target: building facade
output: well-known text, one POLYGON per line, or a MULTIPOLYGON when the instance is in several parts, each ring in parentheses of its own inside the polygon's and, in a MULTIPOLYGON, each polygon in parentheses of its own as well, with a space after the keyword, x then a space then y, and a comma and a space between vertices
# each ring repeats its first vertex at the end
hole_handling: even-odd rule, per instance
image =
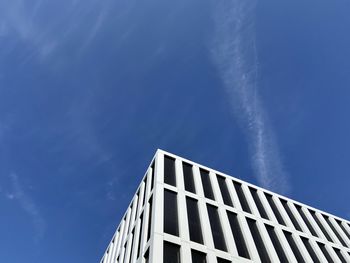
POLYGON ((164 151, 158 149, 147 171, 100 262, 101 263, 198 263, 263 262, 350 262, 350 222, 264 189, 164 151))

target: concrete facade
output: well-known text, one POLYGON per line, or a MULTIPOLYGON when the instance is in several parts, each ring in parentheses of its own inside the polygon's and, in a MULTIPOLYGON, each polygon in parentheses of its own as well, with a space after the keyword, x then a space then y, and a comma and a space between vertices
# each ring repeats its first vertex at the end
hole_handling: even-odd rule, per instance
POLYGON ((147 171, 100 262, 101 263, 175 263, 180 262, 184 263, 275 262, 350 262, 350 222, 306 205, 193 162, 158 149, 147 171))

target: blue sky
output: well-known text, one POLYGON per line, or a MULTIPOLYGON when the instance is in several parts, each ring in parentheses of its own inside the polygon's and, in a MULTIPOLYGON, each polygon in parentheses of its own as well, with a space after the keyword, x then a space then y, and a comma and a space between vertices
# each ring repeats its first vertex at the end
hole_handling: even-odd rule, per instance
POLYGON ((349 2, 344 0, 323 1, 187 0, 170 1, 112 0, 101 1, 93 0, 47 1, 1 0, 0 6, 0 259, 5 262, 98 262, 156 149, 160 148, 286 195, 295 199, 349 220, 350 148, 350 33, 349 2))

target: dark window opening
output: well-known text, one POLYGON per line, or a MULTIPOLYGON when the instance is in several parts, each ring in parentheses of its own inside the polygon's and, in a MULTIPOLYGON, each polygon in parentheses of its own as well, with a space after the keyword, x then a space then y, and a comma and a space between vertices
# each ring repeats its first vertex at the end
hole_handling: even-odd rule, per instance
POLYGON ((143 262, 148 263, 149 263, 149 249, 148 249, 145 254, 144 256, 144 260, 146 260, 143 262))
POLYGON ((179 232, 178 225, 178 221, 177 200, 177 194, 174 192, 168 190, 164 190, 164 232, 174 235, 178 236, 179 232))
POLYGON ((202 181, 203 188, 205 197, 210 199, 215 200, 210 180, 209 173, 209 172, 202 169, 200 169, 200 173, 202 181))
POLYGON ((135 198, 136 198, 135 208, 136 210, 134 217, 134 221, 136 219, 138 206, 139 204, 140 190, 138 190, 138 191, 135 198))
POLYGON ((224 236, 221 225, 218 212, 217 209, 217 207, 207 204, 207 209, 209 217, 210 224, 212 232, 215 248, 220 250, 227 251, 224 236))
POLYGON ((149 217, 148 224, 147 237, 147 241, 149 240, 151 232, 152 220, 152 199, 150 199, 149 204, 149 217))
POLYGON ((164 156, 164 183, 174 186, 176 186, 176 182, 175 165, 175 159, 172 158, 167 156, 164 156))
POLYGON ((295 206, 300 215, 307 226, 312 235, 318 237, 317 233, 316 232, 308 219, 305 214, 304 211, 303 211, 301 206, 295 204, 295 206))
POLYGON ((250 187, 249 188, 251 193, 257 207, 261 217, 266 219, 269 220, 268 216, 262 203, 258 194, 257 190, 250 187))
POLYGON ((229 206, 233 206, 233 204, 228 190, 225 178, 221 176, 217 176, 219 186, 223 200, 224 204, 229 206))
POLYGON ((127 255, 126 247, 127 243, 125 243, 123 247, 123 252, 125 253, 122 254, 123 260, 125 263, 127 255))
POLYGON ((250 230, 255 244, 261 261, 263 263, 270 263, 271 261, 269 257, 265 246, 261 236, 260 234, 255 220, 248 218, 247 219, 248 225, 250 230))
POLYGON ((163 263, 180 263, 180 246, 169 242, 164 241, 163 248, 163 263))
POLYGON ((340 220, 335 219, 338 224, 341 228, 345 234, 349 239, 350 241, 350 234, 345 228, 340 220))
POLYGON ((227 210, 227 214, 229 221, 233 237, 234 237, 235 242, 238 253, 238 255, 245 258, 250 259, 249 253, 247 248, 246 243, 244 239, 238 219, 236 214, 232 212, 228 211, 227 210))
POLYGON ((187 163, 183 163, 183 172, 184 178, 185 190, 194 193, 196 193, 195 188, 194 180, 193 175, 192 165, 191 165, 187 163))
POLYGON ((231 261, 226 259, 221 258, 217 258, 217 263, 231 263, 231 261))
POLYGON ((335 228, 330 220, 331 219, 327 216, 323 215, 323 216, 325 220, 332 230, 337 237, 340 242, 343 246, 348 247, 344 240, 343 239, 335 228))
POLYGON ((280 261, 288 263, 289 262, 287 258, 283 248, 273 227, 269 225, 265 225, 268 233, 275 249, 280 261))
POLYGON ((298 262, 302 262, 304 263, 305 261, 300 252, 296 244, 292 235, 292 233, 285 231, 283 231, 286 238, 296 258, 298 262))
POLYGON ((294 226, 296 230, 301 231, 303 230, 301 228, 290 208, 288 205, 288 202, 286 200, 280 199, 282 204, 286 211, 294 226))
POLYGON ((334 262, 327 250, 324 244, 317 242, 317 243, 323 254, 327 260, 328 263, 334 263, 334 262))
POLYGON ((190 240, 199 243, 203 244, 203 240, 201 226, 199 214, 198 209, 198 201, 192 198, 186 197, 186 201, 188 217, 189 232, 190 236, 190 240))
POLYGON ((326 230, 323 225, 318 218, 315 211, 309 210, 312 216, 319 227, 327 239, 328 241, 333 242, 333 241, 330 236, 326 230))
POLYGON ((247 201, 245 195, 243 191, 242 186, 241 184, 237 182, 233 182, 234 187, 238 196, 239 200, 243 210, 244 211, 248 213, 251 213, 251 211, 247 201))
POLYGON ((143 221, 143 212, 140 217, 140 227, 139 236, 138 245, 137 258, 139 258, 139 256, 143 248, 142 247, 141 243, 142 239, 141 240, 142 236, 142 232, 143 228, 142 229, 143 221))
POLYGON ((142 208, 144 206, 146 198, 147 190, 147 176, 144 181, 144 190, 143 195, 142 208))
POLYGON ((272 195, 265 193, 265 195, 271 208, 272 209, 277 220, 279 224, 284 225, 286 225, 273 199, 272 195))
POLYGON ((342 263, 347 263, 347 261, 344 257, 339 249, 335 248, 334 249, 334 250, 336 253, 338 257, 342 263))
POLYGON ((192 249, 191 252, 192 263, 206 263, 206 254, 202 252, 195 250, 192 249))
POLYGON ((152 171, 151 174, 151 186, 150 191, 154 190, 153 189, 154 184, 155 170, 154 171, 155 167, 154 161, 151 166, 152 171))
POLYGON ((314 263, 320 263, 320 261, 317 256, 311 245, 309 240, 307 238, 301 237, 301 239, 308 252, 312 259, 314 263))

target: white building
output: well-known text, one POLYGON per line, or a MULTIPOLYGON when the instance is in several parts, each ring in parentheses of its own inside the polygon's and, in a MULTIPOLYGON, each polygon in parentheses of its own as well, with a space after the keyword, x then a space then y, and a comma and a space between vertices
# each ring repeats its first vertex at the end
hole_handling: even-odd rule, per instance
POLYGON ((164 151, 158 150, 106 251, 100 263, 179 263, 205 263, 258 262, 350 262, 350 222, 282 196, 164 151))

